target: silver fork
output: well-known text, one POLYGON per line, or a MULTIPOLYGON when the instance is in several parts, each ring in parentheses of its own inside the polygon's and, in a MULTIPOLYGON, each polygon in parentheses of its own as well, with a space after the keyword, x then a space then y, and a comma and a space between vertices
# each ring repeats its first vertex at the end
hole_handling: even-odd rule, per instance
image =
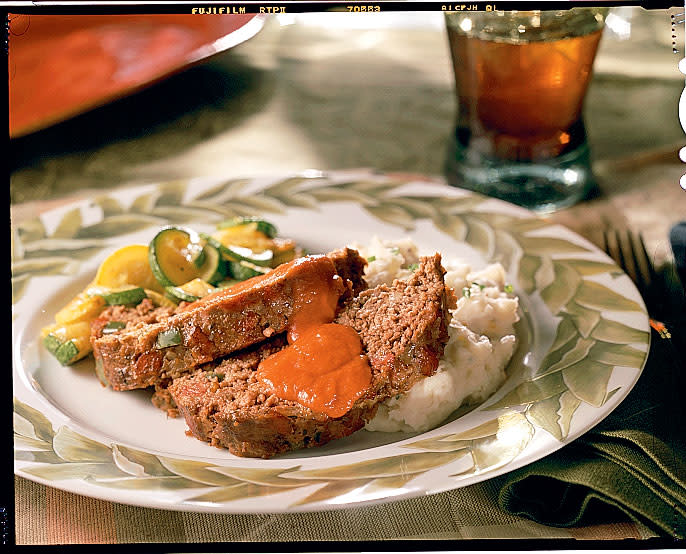
MULTIPOLYGON (((656 356, 666 365, 663 369, 671 368, 675 371, 662 372, 674 391, 686 391, 686 327, 686 298, 674 265, 668 265, 656 270, 648 255, 641 235, 636 236, 629 230, 623 231, 606 229, 603 233, 603 248, 628 275, 636 285, 646 304, 650 325, 662 340, 654 341, 650 351, 656 349, 661 353, 656 356)), ((675 410, 681 413, 680 420, 686 417, 686 405, 678 399, 675 410)))
POLYGON ((671 333, 664 321, 670 317, 670 294, 663 275, 657 272, 648 254, 641 234, 636 235, 629 230, 621 231, 617 229, 606 229, 603 233, 603 249, 633 281, 644 300, 649 314, 651 327, 657 331, 662 338, 671 339, 671 333))

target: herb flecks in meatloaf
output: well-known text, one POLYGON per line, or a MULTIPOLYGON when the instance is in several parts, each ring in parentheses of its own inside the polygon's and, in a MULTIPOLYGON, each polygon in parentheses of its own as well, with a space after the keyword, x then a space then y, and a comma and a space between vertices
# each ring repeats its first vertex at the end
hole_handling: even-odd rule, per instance
POLYGON ((149 298, 144 298, 137 306, 133 307, 122 305, 118 305, 110 306, 103 310, 99 316, 91 322, 91 341, 95 340, 103 336, 103 332, 108 324, 115 322, 123 323, 130 328, 138 324, 150 324, 162 322, 175 313, 175 308, 167 307, 156 307, 149 298))

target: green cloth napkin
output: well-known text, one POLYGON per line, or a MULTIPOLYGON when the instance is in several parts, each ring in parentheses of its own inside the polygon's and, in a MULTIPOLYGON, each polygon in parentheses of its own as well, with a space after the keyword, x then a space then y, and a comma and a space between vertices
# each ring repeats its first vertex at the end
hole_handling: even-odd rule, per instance
POLYGON ((505 476, 499 497, 500 506, 509 512, 532 519, 543 524, 562 527, 598 523, 604 518, 616 517, 618 509, 662 536, 686 538, 686 391, 684 375, 686 369, 675 358, 675 347, 653 331, 651 351, 645 368, 635 387, 619 406, 595 428, 555 453, 505 476))

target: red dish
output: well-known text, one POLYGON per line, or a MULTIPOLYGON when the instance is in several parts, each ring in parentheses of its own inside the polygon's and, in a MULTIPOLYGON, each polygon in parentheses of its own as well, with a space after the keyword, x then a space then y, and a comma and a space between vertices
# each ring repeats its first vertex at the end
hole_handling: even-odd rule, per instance
POLYGON ((9 39, 9 108, 10 137, 15 138, 49 126, 143 88, 214 54, 232 47, 254 36, 262 27, 265 18, 252 14, 242 15, 23 15, 10 14, 9 39))

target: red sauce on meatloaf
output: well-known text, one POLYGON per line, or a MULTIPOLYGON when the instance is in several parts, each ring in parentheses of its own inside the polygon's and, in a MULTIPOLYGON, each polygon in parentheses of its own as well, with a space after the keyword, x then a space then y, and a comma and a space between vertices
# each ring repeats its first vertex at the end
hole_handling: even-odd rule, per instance
POLYGON ((320 265, 317 271, 302 272, 294 282, 293 291, 293 299, 294 307, 293 314, 288 323, 287 330, 289 343, 294 343, 302 332, 314 326, 331 322, 335 315, 341 292, 344 287, 342 278, 335 273, 331 273, 328 266, 320 265))
MULTIPOLYGON (((332 262, 324 255, 313 255, 312 256, 302 257, 280 265, 273 270, 263 275, 256 276, 210 294, 193 303, 188 305, 189 307, 211 303, 217 299, 223 299, 241 295, 244 291, 265 289, 285 276, 292 278, 299 285, 298 289, 302 289, 308 286, 317 291, 322 290, 331 296, 336 295, 336 303, 344 288, 341 278, 336 273, 332 262)), ((307 308, 307 302, 297 301, 303 308, 307 308)))
POLYGON ((300 330, 297 339, 284 349, 270 356, 261 362, 258 368, 259 377, 272 393, 283 399, 297 402, 316 412, 323 413, 333 418, 341 417, 346 414, 369 387, 371 382, 371 369, 366 357, 362 352, 362 344, 356 331, 349 326, 333 323, 327 323, 307 327, 304 331, 300 330))
POLYGON ((268 289, 269 284, 284 275, 292 276, 292 293, 293 311, 287 325, 287 333, 289 346, 265 359, 258 368, 259 376, 273 394, 283 399, 295 401, 315 411, 335 418, 343 415, 349 411, 354 403, 371 385, 371 369, 362 350, 362 344, 356 331, 351 327, 331 323, 334 318, 344 285, 341 277, 335 273, 332 263, 324 256, 308 256, 283 264, 267 274, 249 279, 224 290, 208 295, 194 304, 211 303, 217 298, 225 299, 251 289, 268 289))

